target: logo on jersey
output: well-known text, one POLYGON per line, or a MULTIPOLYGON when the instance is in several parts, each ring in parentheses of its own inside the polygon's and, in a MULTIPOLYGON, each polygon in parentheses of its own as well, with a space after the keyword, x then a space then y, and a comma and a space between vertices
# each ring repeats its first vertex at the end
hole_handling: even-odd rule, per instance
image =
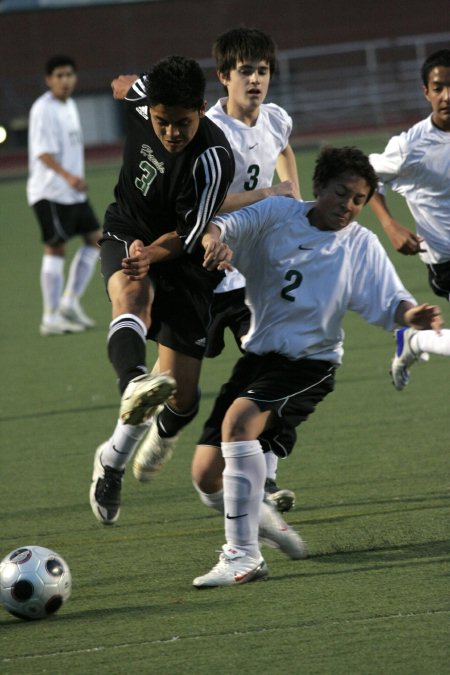
POLYGON ((147 158, 148 161, 154 166, 156 170, 163 174, 165 173, 164 163, 159 161, 155 156, 151 147, 145 144, 143 144, 140 151, 140 154, 147 158))
POLYGON ((303 246, 301 243, 298 247, 299 250, 302 250, 309 251, 314 249, 309 247, 303 246))
POLYGON ((148 120, 149 119, 148 108, 147 106, 138 106, 140 107, 136 107, 136 112, 141 115, 144 119, 148 120))

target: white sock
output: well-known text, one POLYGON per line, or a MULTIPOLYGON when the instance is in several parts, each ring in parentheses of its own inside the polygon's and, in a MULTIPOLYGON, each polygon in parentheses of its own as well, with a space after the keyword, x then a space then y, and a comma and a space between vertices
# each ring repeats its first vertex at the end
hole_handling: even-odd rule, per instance
POLYGON ((266 478, 275 481, 276 479, 278 462, 278 458, 273 452, 269 451, 269 452, 264 453, 264 456, 266 464, 266 478))
POLYGON ((138 444, 150 427, 148 422, 137 425, 131 425, 125 424, 119 419, 113 434, 102 451, 101 459, 103 464, 120 470, 124 469, 131 457, 138 444))
POLYGON ((266 466, 261 446, 258 440, 237 442, 222 442, 221 446, 225 464, 223 476, 225 519, 225 534, 228 545, 242 550, 258 560, 260 556, 258 537, 260 510, 264 494, 264 485, 266 474, 266 466))
POLYGON ((443 329, 438 333, 433 330, 427 330, 419 331, 410 339, 410 345, 413 352, 424 352, 432 354, 436 354, 446 356, 450 356, 450 329, 443 329))
POLYGON ((193 480, 194 489, 195 488, 203 504, 217 511, 223 515, 224 513, 224 493, 223 489, 215 493, 204 493, 193 480))
POLYGON ((84 245, 79 248, 74 257, 70 265, 68 277, 64 293, 64 304, 69 306, 77 300, 84 292, 88 284, 91 279, 99 257, 100 248, 88 245, 84 245))
POLYGON ((58 311, 64 282, 64 257, 54 255, 44 254, 42 259, 40 276, 40 280, 44 311, 43 318, 49 318, 50 315, 58 311))

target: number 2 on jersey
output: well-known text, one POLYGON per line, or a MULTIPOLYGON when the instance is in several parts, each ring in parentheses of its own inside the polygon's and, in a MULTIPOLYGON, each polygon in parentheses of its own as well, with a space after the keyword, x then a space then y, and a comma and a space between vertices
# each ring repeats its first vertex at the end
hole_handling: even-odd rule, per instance
POLYGON ((290 295, 290 292, 298 288, 303 280, 303 275, 297 270, 291 269, 287 271, 285 276, 285 280, 291 282, 287 286, 283 287, 280 294, 283 299, 293 302, 296 299, 294 295, 290 295))

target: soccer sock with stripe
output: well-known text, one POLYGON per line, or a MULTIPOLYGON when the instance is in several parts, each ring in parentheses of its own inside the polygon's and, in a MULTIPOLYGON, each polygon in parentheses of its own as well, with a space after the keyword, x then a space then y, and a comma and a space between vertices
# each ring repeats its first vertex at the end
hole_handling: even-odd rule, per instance
POLYGON ((107 341, 108 355, 111 362, 118 376, 119 389, 122 395, 131 379, 142 374, 147 372, 146 361, 146 339, 147 329, 145 324, 138 316, 131 314, 122 314, 110 323, 107 341))

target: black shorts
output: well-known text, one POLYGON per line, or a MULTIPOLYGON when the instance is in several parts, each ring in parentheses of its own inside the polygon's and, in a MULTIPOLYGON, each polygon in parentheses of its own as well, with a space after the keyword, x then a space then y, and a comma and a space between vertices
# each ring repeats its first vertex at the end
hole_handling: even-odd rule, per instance
MULTIPOLYGON (((151 312, 151 324, 147 337, 178 352, 200 360, 204 356, 208 326, 210 321, 210 308, 214 289, 223 274, 218 277, 211 273, 207 273, 187 255, 174 260, 150 266, 149 276, 154 286, 155 294, 151 312)), ((124 257, 128 257, 128 249, 135 237, 127 235, 105 234, 100 241, 101 251, 101 269, 106 287, 111 275, 122 268, 121 264, 124 257)))
POLYGON ((429 283, 433 291, 437 296, 446 298, 450 302, 450 261, 445 261, 447 262, 436 264, 427 264, 429 283))
POLYGON ((239 349, 243 351, 241 345, 241 339, 249 330, 251 314, 245 302, 245 288, 240 288, 222 293, 215 293, 214 296, 211 309, 211 322, 208 331, 206 352, 205 356, 211 358, 218 356, 225 347, 224 334, 227 327, 231 330, 239 349))
POLYGON ((41 200, 32 205, 41 229, 41 239, 45 244, 54 245, 67 241, 77 235, 83 235, 100 229, 100 225, 89 201, 69 205, 61 204, 47 200, 41 200))
POLYGON ((273 442, 271 447, 262 442, 264 451, 271 450, 278 456, 283 457, 290 453, 295 442, 295 428, 313 412, 317 404, 334 389, 335 367, 331 362, 308 359, 291 360, 279 354, 271 353, 261 356, 246 352, 236 364, 229 381, 223 385, 215 402, 211 415, 205 423, 201 437, 197 444, 220 447, 222 422, 228 409, 235 399, 243 397, 251 400, 263 411, 272 411, 268 427, 260 439, 275 439, 279 435, 279 442, 273 442))

